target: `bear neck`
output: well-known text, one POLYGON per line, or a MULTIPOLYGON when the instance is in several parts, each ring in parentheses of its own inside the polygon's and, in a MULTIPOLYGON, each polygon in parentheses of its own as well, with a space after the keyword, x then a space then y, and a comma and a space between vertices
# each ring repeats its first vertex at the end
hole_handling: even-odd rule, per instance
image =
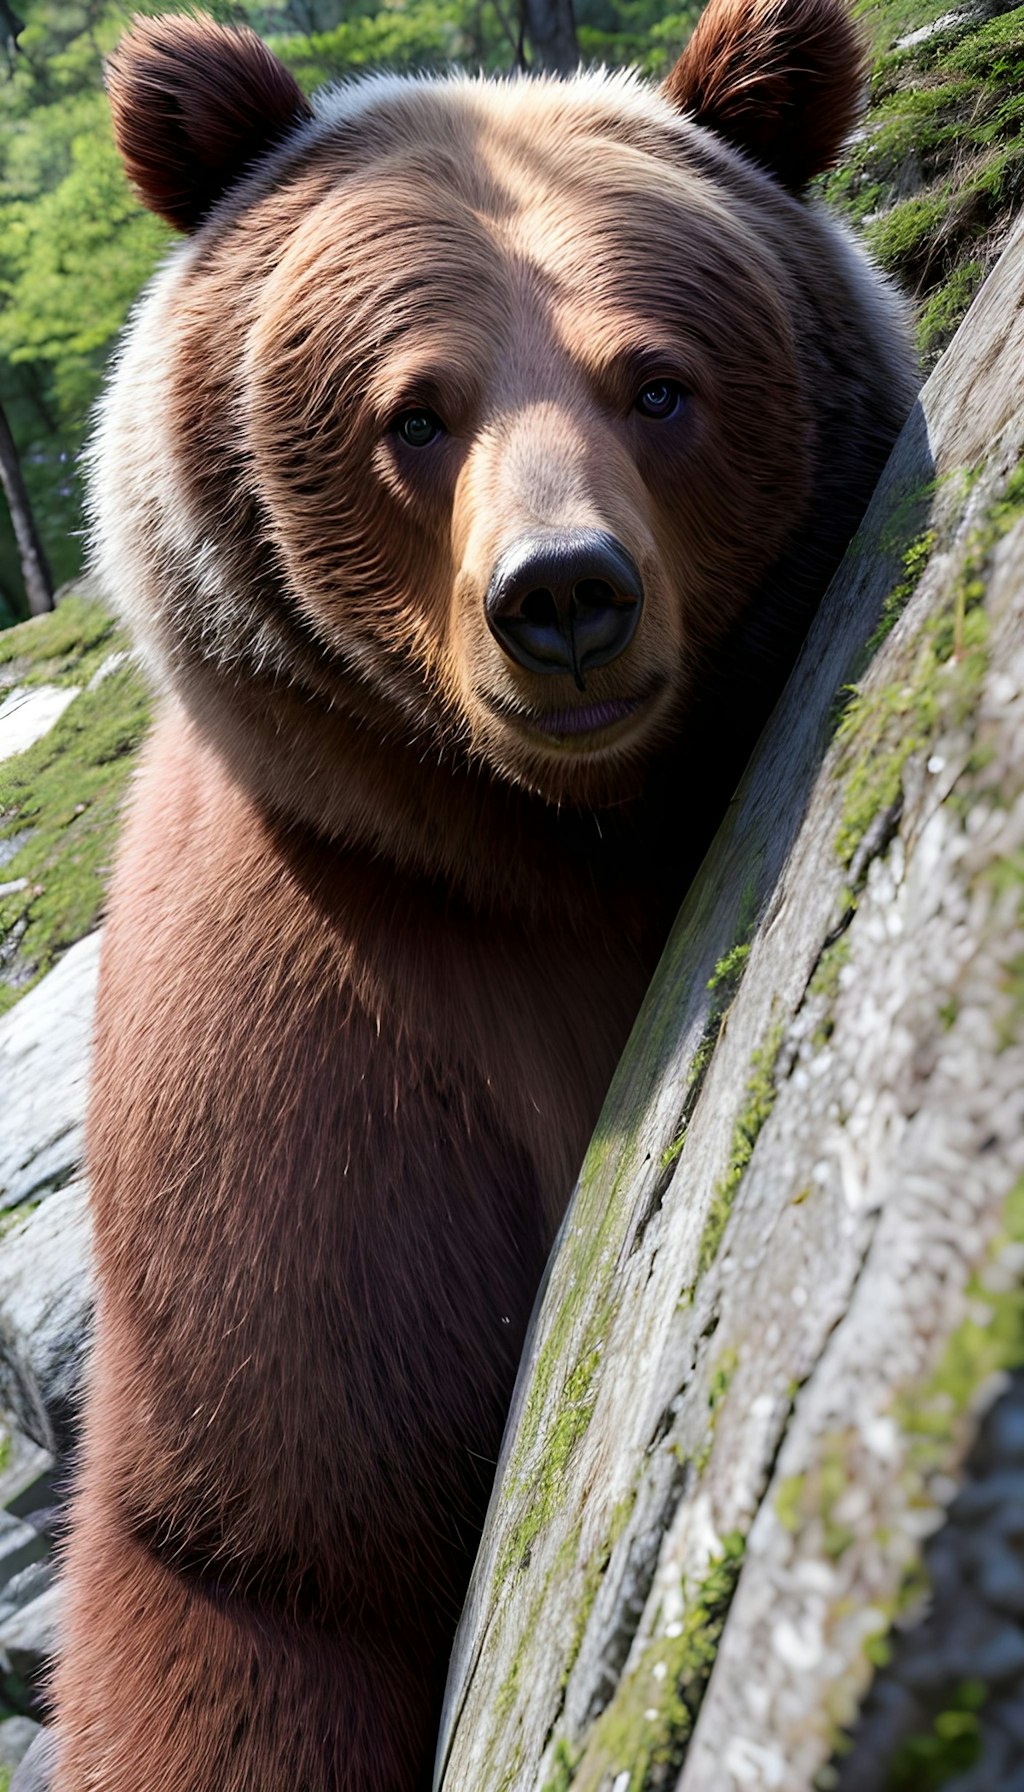
POLYGON ((204 743, 212 746, 228 773, 270 820, 309 830, 328 849, 390 863, 405 879, 444 889, 474 910, 524 923, 587 928, 600 917, 643 940, 662 941, 695 870, 729 792, 708 780, 702 828, 691 803, 680 803, 682 741, 653 766, 625 799, 608 808, 560 806, 504 781, 479 763, 437 759, 411 744, 320 704, 298 689, 240 680, 227 691, 215 668, 193 664, 178 694, 204 743))

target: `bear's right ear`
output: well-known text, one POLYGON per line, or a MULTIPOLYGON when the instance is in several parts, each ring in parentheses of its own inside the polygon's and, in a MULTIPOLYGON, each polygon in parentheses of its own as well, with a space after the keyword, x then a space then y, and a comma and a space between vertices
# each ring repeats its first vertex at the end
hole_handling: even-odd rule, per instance
POLYGON ((112 109, 116 142, 130 179, 146 206, 183 231, 195 229, 230 185, 312 111, 293 77, 250 29, 224 28, 205 15, 137 18, 106 66, 106 82, 112 109))
POLYGON ((799 193, 814 175, 831 165, 859 115, 865 88, 865 52, 846 0, 709 0, 679 61, 665 83, 664 93, 675 106, 755 160, 791 191, 799 193))

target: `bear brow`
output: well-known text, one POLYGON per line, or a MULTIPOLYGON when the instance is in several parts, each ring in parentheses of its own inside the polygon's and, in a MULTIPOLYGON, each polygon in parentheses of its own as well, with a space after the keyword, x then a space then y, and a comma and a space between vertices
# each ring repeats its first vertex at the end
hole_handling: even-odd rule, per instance
POLYGON ((670 338, 628 319, 595 338, 593 330, 565 331, 562 338, 573 357, 584 365, 589 378, 597 387, 621 392, 624 399, 630 399, 648 380, 664 377, 674 378, 691 390, 700 382, 692 347, 678 337, 670 338))
POLYGON ((409 352, 396 361, 392 358, 374 367, 368 379, 366 402, 380 424, 388 423, 402 410, 421 405, 436 411, 450 424, 473 407, 479 396, 481 381, 481 364, 467 344, 463 353, 459 354, 459 345, 449 346, 447 353, 424 359, 410 343, 409 352))

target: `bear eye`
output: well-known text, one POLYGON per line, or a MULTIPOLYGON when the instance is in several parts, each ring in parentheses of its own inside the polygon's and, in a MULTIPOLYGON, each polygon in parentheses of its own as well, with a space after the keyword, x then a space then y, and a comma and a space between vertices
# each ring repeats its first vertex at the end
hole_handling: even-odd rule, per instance
POLYGON ((650 382, 638 393, 633 407, 645 417, 658 420, 665 420, 675 415, 680 407, 683 397, 683 388, 675 381, 658 379, 650 382))
POLYGON ((400 439, 409 446, 415 448, 426 448, 445 433, 443 424, 433 411, 425 407, 417 407, 400 415, 393 426, 400 439))

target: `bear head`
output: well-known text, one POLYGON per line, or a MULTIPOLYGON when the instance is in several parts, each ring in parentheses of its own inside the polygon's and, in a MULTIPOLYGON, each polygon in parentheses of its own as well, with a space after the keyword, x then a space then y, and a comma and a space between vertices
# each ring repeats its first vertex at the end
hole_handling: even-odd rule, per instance
POLYGON ((626 74, 498 80, 373 77, 308 100, 257 37, 196 16, 138 20, 108 68, 117 141, 143 201, 188 234, 138 310, 102 413, 94 454, 94 520, 101 565, 168 681, 268 802, 329 832, 349 833, 441 870, 461 800, 465 839, 448 855, 461 865, 488 798, 577 809, 629 805, 702 714, 737 738, 771 680, 774 643, 820 594, 910 401, 912 382, 898 305, 805 191, 855 121, 862 83, 862 49, 841 0, 711 0, 683 57, 660 91, 626 74))

